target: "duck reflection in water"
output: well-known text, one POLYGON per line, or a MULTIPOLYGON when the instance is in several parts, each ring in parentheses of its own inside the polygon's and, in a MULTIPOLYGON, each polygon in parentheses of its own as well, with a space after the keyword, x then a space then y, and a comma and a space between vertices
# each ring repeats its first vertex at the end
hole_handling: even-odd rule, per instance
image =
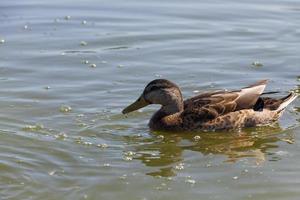
POLYGON ((185 167, 179 163, 184 163, 184 158, 183 154, 185 150, 199 152, 205 156, 212 154, 225 156, 224 162, 228 162, 233 163, 246 158, 255 165, 261 165, 267 159, 265 155, 268 155, 268 159, 274 161, 280 159, 273 154, 270 150, 279 147, 279 141, 286 142, 292 144, 294 140, 293 134, 288 130, 282 130, 277 123, 271 127, 260 127, 248 129, 234 133, 215 132, 195 133, 184 134, 152 133, 153 137, 152 141, 142 142, 134 148, 137 154, 135 158, 142 161, 147 166, 155 168, 155 170, 146 174, 153 176, 164 176, 162 177, 176 176, 176 172, 182 167, 185 167))

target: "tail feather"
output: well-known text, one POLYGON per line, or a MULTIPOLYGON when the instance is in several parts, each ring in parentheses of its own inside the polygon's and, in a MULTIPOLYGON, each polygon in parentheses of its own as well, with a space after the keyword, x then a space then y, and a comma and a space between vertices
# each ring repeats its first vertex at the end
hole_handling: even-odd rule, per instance
POLYGON ((236 110, 244 109, 246 108, 250 108, 254 106, 260 96, 263 92, 265 88, 268 81, 269 80, 263 80, 256 82, 256 83, 249 86, 241 89, 238 93, 239 93, 239 96, 237 100, 236 99, 237 106, 236 110))
POLYGON ((277 109, 278 112, 282 111, 292 102, 298 97, 298 94, 294 93, 296 92, 291 92, 289 95, 281 99, 283 101, 277 109))

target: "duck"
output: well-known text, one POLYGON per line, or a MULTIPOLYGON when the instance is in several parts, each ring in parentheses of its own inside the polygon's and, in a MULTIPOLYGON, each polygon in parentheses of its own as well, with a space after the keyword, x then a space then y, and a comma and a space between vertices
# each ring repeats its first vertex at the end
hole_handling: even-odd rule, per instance
POLYGON ((220 90, 202 93, 190 98, 184 100, 180 88, 174 83, 166 79, 155 79, 146 85, 145 89, 136 101, 121 111, 124 115, 149 105, 153 104, 157 104, 161 105, 160 109, 154 113, 149 122, 149 128, 153 131, 169 131, 173 132, 184 131, 210 131, 223 130, 238 129, 246 127, 251 127, 269 125, 277 121, 280 117, 287 106, 296 99, 298 95, 294 92, 290 92, 287 96, 280 98, 265 97, 265 95, 275 93, 271 92, 263 93, 269 80, 260 80, 253 84, 238 90, 226 91, 228 90, 220 90))

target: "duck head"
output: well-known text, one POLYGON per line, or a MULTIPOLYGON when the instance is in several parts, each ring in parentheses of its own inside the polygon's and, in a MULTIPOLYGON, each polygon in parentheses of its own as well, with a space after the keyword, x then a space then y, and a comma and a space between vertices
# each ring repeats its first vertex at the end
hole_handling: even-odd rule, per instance
POLYGON ((126 114, 151 104, 159 104, 163 107, 160 109, 166 113, 170 114, 182 111, 183 109, 183 100, 181 92, 178 86, 174 83, 168 80, 164 79, 158 79, 151 81, 145 88, 143 92, 137 100, 133 103, 125 108, 121 113, 126 114))

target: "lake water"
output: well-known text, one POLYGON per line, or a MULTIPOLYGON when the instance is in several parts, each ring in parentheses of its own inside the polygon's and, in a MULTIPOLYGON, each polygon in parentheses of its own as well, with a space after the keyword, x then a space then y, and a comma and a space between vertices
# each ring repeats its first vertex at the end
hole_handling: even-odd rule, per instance
POLYGON ((0 199, 68 199, 126 199, 130 200, 185 199, 213 199, 228 200, 253 199, 257 200, 278 199, 298 200, 300 195, 300 102, 299 98, 290 105, 278 124, 273 126, 248 129, 237 132, 226 132, 179 134, 151 133, 146 124, 158 106, 150 106, 125 117, 121 113, 122 109, 136 99, 149 81, 160 77, 172 80, 180 86, 186 98, 195 95, 196 89, 200 92, 221 89, 237 89, 261 79, 270 79, 267 91, 279 91, 282 96, 290 90, 300 91, 300 2, 295 0, 214 1, 178 0, 157 1, 85 0, 46 1, 34 0, 21 1, 1 0, 0 7, 0 199))

